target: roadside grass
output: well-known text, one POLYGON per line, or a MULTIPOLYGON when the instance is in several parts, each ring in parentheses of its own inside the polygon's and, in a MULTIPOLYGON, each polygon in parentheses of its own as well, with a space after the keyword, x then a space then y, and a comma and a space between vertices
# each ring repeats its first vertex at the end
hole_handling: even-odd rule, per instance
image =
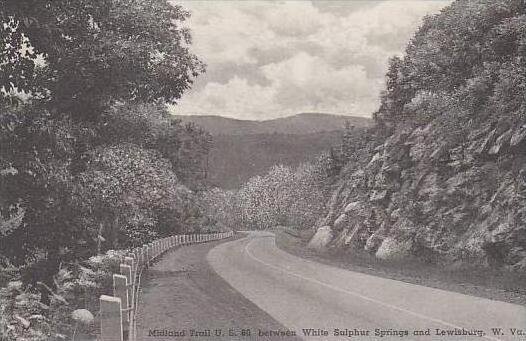
POLYGON ((517 304, 526 305, 526 274, 513 273, 509 271, 489 268, 475 268, 471 267, 457 268, 444 267, 426 263, 413 259, 401 261, 386 261, 378 259, 366 251, 339 248, 335 248, 320 252, 309 249, 306 246, 312 235, 313 231, 302 231, 281 227, 274 230, 276 234, 276 243, 279 248, 296 256, 315 261, 328 265, 377 276, 440 289, 517 304))

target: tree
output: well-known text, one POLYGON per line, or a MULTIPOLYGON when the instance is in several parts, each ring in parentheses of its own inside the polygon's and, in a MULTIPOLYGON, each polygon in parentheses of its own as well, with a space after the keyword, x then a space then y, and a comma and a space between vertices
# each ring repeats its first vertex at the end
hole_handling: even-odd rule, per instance
POLYGON ((0 101, 6 102, 13 93, 24 93, 35 99, 45 102, 53 112, 66 113, 82 119, 96 119, 109 105, 118 101, 131 102, 148 102, 161 101, 175 103, 192 82, 192 78, 204 71, 204 65, 187 49, 191 40, 188 30, 181 27, 181 23, 190 15, 180 7, 164 0, 2 0, 0 8, 0 70, 0 101))
MULTIPOLYGON (((79 175, 81 186, 77 198, 87 212, 83 215, 91 225, 99 227, 97 238, 103 237, 104 243, 108 248, 117 248, 122 245, 137 244, 143 243, 160 234, 160 226, 164 225, 161 219, 165 214, 169 214, 181 217, 183 213, 182 195, 187 191, 179 182, 172 170, 169 162, 161 157, 158 152, 144 149, 130 143, 99 147, 89 153, 89 165, 85 172, 79 175)), ((172 230, 178 226, 170 226, 172 230)))
POLYGON ((308 163, 302 164, 295 169, 281 165, 274 166, 264 175, 251 177, 238 191, 226 191, 216 188, 205 192, 202 200, 207 214, 227 226, 244 229, 265 229, 272 228, 278 225, 286 225, 301 228, 311 227, 323 209, 324 195, 322 188, 322 183, 327 174, 319 168, 326 166, 320 162, 313 165, 308 163))
POLYGON ((104 113, 101 119, 101 140, 105 143, 133 143, 145 148, 158 150, 162 156, 170 161, 173 170, 181 181, 193 189, 200 188, 205 179, 206 171, 206 159, 212 144, 212 138, 210 134, 194 124, 183 124, 181 120, 175 119, 169 114, 165 106, 148 104, 139 105, 119 105, 104 113))
POLYGON ((61 260, 70 254, 80 250, 76 247, 86 240, 89 231, 77 223, 80 213, 72 200, 78 185, 75 181, 70 169, 74 153, 74 142, 83 139, 89 139, 90 132, 76 126, 68 119, 51 119, 46 111, 41 111, 34 108, 27 107, 16 110, 0 111, 0 215, 3 222, 17 222, 17 224, 9 224, 10 228, 0 232, 1 253, 17 266, 25 265, 26 274, 33 273, 28 277, 35 281, 49 279, 61 260))
MULTIPOLYGON (((139 226, 160 234, 162 222, 170 219, 174 228, 181 227, 188 210, 189 197, 179 182, 175 185, 176 173, 186 173, 184 162, 197 165, 204 150, 198 133, 173 123, 159 107, 166 103, 174 103, 191 84, 194 77, 204 70, 204 66, 188 49, 190 34, 181 24, 189 15, 181 7, 161 0, 0 0, 0 138, 0 240, 2 257, 19 266, 26 266, 28 278, 49 280, 60 262, 86 258, 95 252, 100 225, 92 213, 106 205, 107 217, 130 218, 122 220, 126 234, 139 226), (105 185, 115 185, 126 194, 139 189, 133 179, 139 179, 155 188, 166 185, 171 204, 159 205, 144 189, 133 215, 128 209, 132 205, 124 199, 122 206, 108 201, 105 185), (112 129, 125 122, 131 136, 111 135, 112 129), (94 175, 101 164, 114 170, 120 177, 112 179, 112 174, 102 172, 99 180, 94 175), (38 262, 44 262, 43 267, 50 272, 39 276, 30 265, 38 262), (129 173, 127 162, 142 162, 136 173, 129 173), (9 100, 16 97, 26 100, 16 103, 9 100), (151 174, 152 179, 143 179, 140 174, 151 174), (127 112, 131 114, 127 120, 121 119, 127 112), (142 132, 135 137, 132 132, 142 132), (138 159, 125 161, 126 157, 138 159)), ((112 238, 110 223, 102 220, 104 236, 112 238)), ((114 245, 124 245, 136 238, 129 234, 114 245)))

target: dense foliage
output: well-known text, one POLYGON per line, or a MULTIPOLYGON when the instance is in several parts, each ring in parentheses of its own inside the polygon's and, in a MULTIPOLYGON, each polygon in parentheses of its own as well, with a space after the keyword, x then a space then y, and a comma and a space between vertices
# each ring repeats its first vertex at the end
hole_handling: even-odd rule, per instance
POLYGON ((202 71, 203 66, 199 60, 187 50, 191 40, 188 30, 180 26, 189 15, 179 6, 171 4, 167 1, 147 0, 136 1, 124 0, 1 0, 0 20, 4 23, 0 26, 0 88, 10 96, 15 92, 23 92, 47 103, 52 111, 65 112, 75 117, 95 119, 109 105, 116 101, 151 102, 158 100, 175 102, 191 84, 192 78, 202 71))
POLYGON ((409 44, 403 57, 392 57, 386 77, 386 90, 383 94, 379 110, 375 113, 376 127, 369 142, 347 153, 355 160, 348 160, 339 176, 339 185, 322 225, 332 228, 334 242, 368 250, 383 258, 413 256, 426 260, 503 267, 515 270, 526 269, 526 127, 526 4, 523 0, 473 1, 460 0, 447 7, 438 15, 427 17, 409 44))
POLYGON ((207 154, 211 145, 211 137, 197 126, 174 120, 163 105, 175 102, 192 83, 192 78, 203 71, 203 64, 187 50, 191 35, 181 24, 189 15, 179 6, 156 0, 37 1, 33 0, 0 0, 0 164, 0 288, 0 337, 8 340, 71 339, 70 314, 73 309, 82 307, 97 310, 86 298, 91 284, 93 294, 108 286, 84 278, 88 259, 108 251, 142 244, 164 235, 201 230, 205 218, 197 203, 196 191, 203 187, 207 154))
POLYGON ((222 224, 239 229, 268 229, 281 225, 302 228, 313 226, 323 210, 324 192, 322 185, 327 176, 323 161, 328 157, 322 156, 314 165, 309 163, 302 164, 295 169, 281 165, 274 166, 264 175, 251 177, 240 189, 227 191, 216 188, 204 193, 204 202, 208 215, 214 217, 222 224))

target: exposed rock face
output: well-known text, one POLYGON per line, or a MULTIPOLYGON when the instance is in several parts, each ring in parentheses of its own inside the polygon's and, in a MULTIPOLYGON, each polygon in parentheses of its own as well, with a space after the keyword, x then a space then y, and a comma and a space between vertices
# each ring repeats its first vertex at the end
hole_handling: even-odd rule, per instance
POLYGON ((334 235, 330 226, 324 226, 319 228, 318 227, 317 231, 310 241, 308 245, 309 248, 315 249, 320 251, 325 249, 329 243, 330 243, 333 238, 334 235))
POLYGON ((415 133, 404 138, 398 134, 380 146, 382 157, 374 155, 364 169, 365 183, 355 182, 355 173, 342 177, 340 186, 331 200, 331 209, 321 228, 311 242, 311 246, 324 247, 328 245, 364 248, 382 259, 399 259, 411 254, 432 261, 439 260, 453 262, 463 261, 480 265, 494 265, 526 270, 526 168, 525 141, 518 143, 514 149, 501 149, 507 145, 500 137, 518 134, 519 127, 510 129, 498 137, 479 154, 480 148, 469 150, 469 145, 485 145, 493 130, 482 128, 474 133, 478 138, 466 141, 459 146, 444 148, 445 157, 439 162, 432 159, 438 155, 435 136, 417 140, 415 133), (403 154, 400 147, 409 142, 412 146, 403 154), (344 198, 342 194, 347 190, 351 192, 344 198), (499 158, 491 158, 492 153, 497 153, 499 158), (414 149, 419 149, 418 153, 410 153, 414 149))
POLYGON ((333 229, 334 236, 328 246, 362 248, 384 259, 398 259, 410 255, 431 262, 467 263, 473 265, 502 267, 513 270, 526 271, 526 96, 526 58, 526 40, 522 40, 503 52, 497 48, 504 30, 510 39, 519 39, 517 32, 526 28, 525 9, 512 2, 500 1, 504 9, 499 18, 484 1, 463 2, 459 1, 436 17, 427 20, 408 50, 406 59, 393 60, 388 75, 388 88, 376 117, 377 127, 373 141, 361 147, 355 153, 368 156, 363 160, 352 156, 341 172, 323 225, 333 229), (470 50, 461 55, 448 49, 453 43, 442 40, 444 36, 459 40, 457 46, 474 46, 461 39, 477 39, 489 51, 496 50, 500 57, 494 58, 481 50, 470 50), (464 63, 466 54, 477 64, 463 64, 463 74, 447 73, 447 67, 441 69, 436 66, 447 60, 452 66, 464 63), (468 26, 453 27, 448 23, 460 21, 468 26), (436 45, 444 48, 444 55, 437 55, 436 45), (480 32, 479 36, 470 36, 473 32, 480 32), (495 27, 486 26, 490 21, 495 27), (474 14, 467 19, 462 16, 474 14))
POLYGON ((410 254, 411 247, 411 243, 407 241, 403 242, 398 241, 391 237, 389 237, 384 239, 378 248, 375 254, 377 258, 387 260, 398 260, 403 259, 410 254))

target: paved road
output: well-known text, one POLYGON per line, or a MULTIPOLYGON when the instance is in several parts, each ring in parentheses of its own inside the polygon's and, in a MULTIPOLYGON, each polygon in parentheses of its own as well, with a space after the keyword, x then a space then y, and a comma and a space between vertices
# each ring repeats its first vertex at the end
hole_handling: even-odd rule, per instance
MULTIPOLYGON (((138 341, 184 341, 188 340, 201 341, 231 340, 246 341, 252 339, 246 336, 248 329, 277 329, 286 328, 235 290, 212 270, 206 259, 209 250, 224 242, 218 241, 188 246, 180 247, 166 254, 144 274, 141 293, 138 308, 138 341)), ((280 336, 264 340, 283 340, 280 336)), ((299 338, 287 338, 287 341, 300 340, 299 338)))
MULTIPOLYGON (((306 340, 503 340, 526 340, 526 307, 522 306, 455 293, 349 271, 298 258, 278 249, 275 244, 274 235, 267 232, 253 232, 248 237, 218 245, 208 253, 207 258, 213 269, 234 288, 252 302, 287 328, 272 332, 294 332, 306 340), (314 329, 319 336, 304 336, 303 329, 314 329), (523 329, 524 335, 512 335, 511 328, 523 329), (493 333, 491 328, 501 328, 503 335, 493 333), (430 335, 414 335, 415 331, 422 333, 430 335), (335 336, 335 329, 340 329, 339 333, 335 336), (451 335, 447 333, 461 333, 458 335, 451 335), (464 335, 471 332, 477 335, 464 335)), ((260 331, 254 330, 252 336, 260 331)))

